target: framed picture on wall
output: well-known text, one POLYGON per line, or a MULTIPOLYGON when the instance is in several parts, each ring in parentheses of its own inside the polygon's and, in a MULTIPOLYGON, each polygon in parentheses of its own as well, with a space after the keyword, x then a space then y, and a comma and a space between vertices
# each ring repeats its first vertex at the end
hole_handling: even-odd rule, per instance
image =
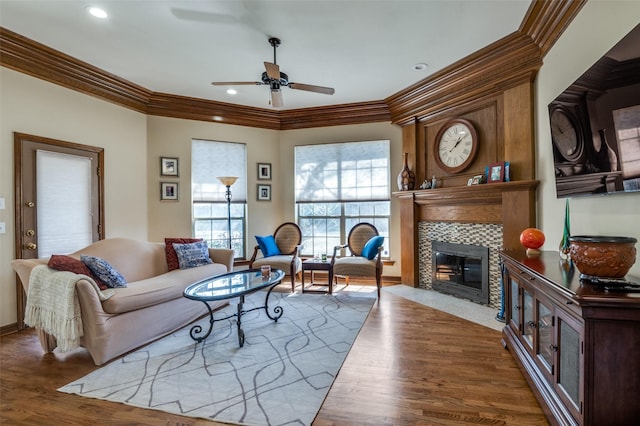
POLYGON ((258 180, 271 180, 271 163, 257 163, 257 172, 258 180))
POLYGON ((267 184, 258 184, 257 187, 257 200, 260 201, 270 201, 271 199, 271 185, 267 184))
POLYGON ((175 201, 179 200, 179 187, 177 182, 161 182, 161 194, 160 201, 175 201))
POLYGON ((164 157, 160 157, 160 172, 161 176, 171 176, 178 177, 179 175, 178 162, 178 158, 164 157))

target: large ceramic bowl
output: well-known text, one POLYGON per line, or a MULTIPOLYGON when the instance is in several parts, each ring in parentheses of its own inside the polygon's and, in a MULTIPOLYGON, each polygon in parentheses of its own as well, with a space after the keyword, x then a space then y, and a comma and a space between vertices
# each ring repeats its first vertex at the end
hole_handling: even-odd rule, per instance
POLYGON ((579 271, 584 275, 593 277, 610 278, 623 278, 635 262, 636 257, 635 238, 629 237, 595 236, 574 236, 569 237, 570 245, 570 255, 572 260, 579 271))

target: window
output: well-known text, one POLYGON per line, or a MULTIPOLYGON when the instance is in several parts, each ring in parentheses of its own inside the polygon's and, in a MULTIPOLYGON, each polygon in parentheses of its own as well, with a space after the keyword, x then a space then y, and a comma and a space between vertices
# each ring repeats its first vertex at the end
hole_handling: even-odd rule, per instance
POLYGON ((344 242, 351 228, 359 222, 368 222, 373 224, 388 242, 389 217, 390 213, 389 167, 389 141, 373 141, 301 146, 295 147, 295 190, 297 217, 303 236, 302 255, 312 255, 324 253, 332 254, 334 246, 344 242))
POLYGON ((202 238, 208 242, 209 247, 228 248, 230 243, 235 253, 233 258, 240 259, 246 258, 245 246, 246 212, 246 144, 198 140, 193 139, 192 144, 192 189, 193 211, 193 235, 197 238, 202 238), (226 201, 226 188, 217 178, 221 176, 235 176, 239 178, 230 188, 231 192, 231 204, 226 201), (229 234, 229 219, 231 231, 229 234))

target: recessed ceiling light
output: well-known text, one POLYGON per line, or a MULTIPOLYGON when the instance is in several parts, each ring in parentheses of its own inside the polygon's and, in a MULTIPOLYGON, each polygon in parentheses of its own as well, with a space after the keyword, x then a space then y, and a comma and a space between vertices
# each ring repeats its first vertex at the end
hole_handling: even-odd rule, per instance
POLYGON ((107 19, 108 15, 103 9, 97 7, 89 6, 86 9, 88 13, 95 17, 103 19, 107 19))
POLYGON ((413 65, 413 70, 417 71, 421 71, 427 68, 428 65, 425 63, 417 63, 413 65))
POLYGON ((234 95, 238 93, 237 92, 235 89, 227 89, 226 93, 230 95, 234 95))

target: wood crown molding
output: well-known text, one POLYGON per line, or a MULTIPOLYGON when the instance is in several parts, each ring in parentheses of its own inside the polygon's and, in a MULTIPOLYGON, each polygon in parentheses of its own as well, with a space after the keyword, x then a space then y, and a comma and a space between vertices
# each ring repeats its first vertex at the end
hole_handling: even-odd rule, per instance
POLYGON ((402 125, 414 123, 417 116, 421 120, 476 101, 525 81, 533 81, 542 63, 542 59, 586 2, 586 0, 533 0, 525 18, 518 31, 474 53, 439 72, 383 100, 281 111, 153 92, 103 70, 22 36, 0 26, 0 65, 146 114, 279 130, 284 130, 390 121, 402 125))

